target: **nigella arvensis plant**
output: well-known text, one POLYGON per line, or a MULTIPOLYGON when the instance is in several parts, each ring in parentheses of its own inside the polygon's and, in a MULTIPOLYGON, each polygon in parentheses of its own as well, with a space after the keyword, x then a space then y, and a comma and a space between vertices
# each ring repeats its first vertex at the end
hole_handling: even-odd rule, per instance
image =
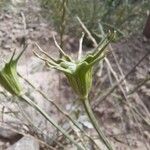
POLYGON ((35 51, 34 53, 37 57, 45 61, 48 66, 52 68, 54 68, 64 73, 66 76, 72 88, 79 97, 79 98, 83 100, 87 98, 91 88, 92 84, 92 79, 93 67, 94 65, 105 57, 107 51, 106 50, 107 45, 108 45, 113 38, 114 37, 114 33, 109 33, 105 39, 101 42, 95 50, 95 51, 76 61, 74 60, 63 51, 58 45, 55 39, 55 43, 59 49, 59 50, 63 57, 57 60, 56 60, 50 56, 45 52, 36 44, 41 52, 45 54, 47 57, 48 58, 44 58, 37 53, 35 51))
POLYGON ((98 46, 92 53, 88 54, 80 59, 76 61, 77 60, 74 60, 63 51, 56 41, 55 36, 54 39, 55 45, 58 47, 59 51, 63 57, 56 60, 45 52, 36 44, 36 45, 39 49, 46 57, 44 57, 40 55, 36 52, 34 50, 34 53, 37 57, 41 59, 50 67, 60 71, 64 73, 70 84, 70 85, 74 91, 78 96, 81 101, 82 101, 86 111, 94 127, 99 135, 100 138, 109 150, 111 150, 113 149, 110 143, 106 137, 101 130, 97 121, 92 111, 88 98, 89 93, 92 85, 92 81, 93 67, 96 63, 100 61, 105 57, 107 52, 106 48, 109 43, 114 39, 115 33, 113 32, 114 33, 109 33, 100 43, 98 46))
POLYGON ((19 80, 17 72, 17 64, 19 59, 25 50, 26 49, 26 45, 24 48, 16 58, 15 57, 15 52, 17 51, 14 51, 11 58, 7 64, 6 62, 4 66, 1 70, 0 68, 0 85, 6 89, 7 91, 13 95, 19 96, 21 94, 22 88, 20 83, 19 80))
POLYGON ((16 58, 15 57, 15 53, 16 51, 13 52, 12 56, 8 62, 6 63, 5 64, 0 71, 0 85, 5 89, 11 94, 14 96, 16 96, 20 99, 24 101, 34 108, 48 121, 56 128, 67 138, 80 150, 84 150, 84 148, 79 144, 60 126, 44 111, 33 101, 22 92, 22 88, 20 82, 19 83, 19 78, 17 70, 17 64, 19 59, 25 50, 26 49, 26 45, 25 44, 24 48, 16 58))

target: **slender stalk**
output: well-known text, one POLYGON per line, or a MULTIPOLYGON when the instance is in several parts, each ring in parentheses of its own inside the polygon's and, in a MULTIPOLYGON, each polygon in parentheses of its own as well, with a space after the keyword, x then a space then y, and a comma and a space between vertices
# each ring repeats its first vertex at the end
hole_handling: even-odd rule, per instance
POLYGON ((19 76, 27 83, 35 90, 46 100, 55 106, 57 110, 61 112, 67 119, 68 117, 68 120, 72 122, 80 131, 81 132, 83 132, 86 137, 90 139, 97 148, 100 149, 99 145, 95 142, 91 136, 87 134, 85 130, 81 128, 77 121, 75 120, 66 112, 60 107, 56 104, 54 100, 49 99, 44 92, 43 92, 39 89, 38 89, 27 79, 20 74, 18 73, 19 76))
POLYGON ((68 133, 61 127, 53 120, 51 119, 53 118, 49 117, 49 115, 44 111, 35 103, 31 100, 25 95, 22 95, 18 98, 20 98, 26 102, 31 106, 37 110, 42 116, 46 118, 47 122, 48 121, 56 128, 69 140, 71 141, 69 142, 71 142, 75 145, 76 145, 79 150, 84 150, 84 148, 79 145, 76 141, 72 139, 68 133))
POLYGON ((90 105, 88 97, 87 99, 83 100, 82 99, 84 107, 87 114, 90 120, 98 134, 100 138, 105 145, 108 149, 109 150, 113 150, 113 149, 109 141, 104 134, 101 129, 95 117, 90 105))
MULTIPOLYGON (((60 46, 63 50, 63 44, 64 44, 63 40, 63 36, 65 32, 66 22, 66 17, 67 13, 66 15, 66 10, 68 2, 68 0, 63 0, 62 2, 61 9, 63 9, 59 11, 61 11, 61 15, 60 18, 61 16, 60 21, 61 21, 60 24, 60 32, 59 30, 60 36, 60 46)), ((61 53, 60 56, 61 58, 61 53)))

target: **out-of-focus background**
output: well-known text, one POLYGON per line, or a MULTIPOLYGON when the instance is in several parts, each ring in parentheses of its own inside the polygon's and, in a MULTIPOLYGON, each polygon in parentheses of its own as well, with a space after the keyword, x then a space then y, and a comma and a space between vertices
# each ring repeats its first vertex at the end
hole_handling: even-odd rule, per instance
MULTIPOLYGON (((80 127, 88 133, 103 150, 105 150, 104 145, 97 139, 97 135, 76 96, 70 87, 67 80, 60 72, 47 68, 43 62, 34 56, 33 50, 38 51, 35 42, 44 50, 55 58, 59 57, 58 50, 54 44, 53 35, 55 35, 58 43, 62 45, 65 52, 75 59, 77 58, 79 46, 79 40, 85 30, 83 28, 83 24, 98 44, 103 39, 109 31, 116 31, 116 38, 108 47, 110 52, 107 57, 107 61, 104 61, 96 65, 94 72, 93 86, 89 97, 94 112, 105 133, 112 143, 116 150, 149 150, 150 148, 150 61, 150 0, 68 0, 64 6, 63 0, 0 0, 0 70, 11 56, 15 48, 18 52, 22 50, 24 43, 28 43, 27 49, 18 64, 18 72, 24 77, 19 79, 23 85, 24 92, 43 109, 76 140, 78 134, 84 139, 88 150, 93 150, 95 149, 91 142, 84 137, 62 113, 50 102, 44 99, 42 95, 37 90, 44 92, 50 100, 57 104, 63 110, 79 122, 80 127), (107 94, 108 89, 125 76, 124 81, 118 85, 113 92, 107 94), (35 86, 34 88, 22 78, 25 78, 35 86), (77 18, 77 16, 82 21, 82 25, 77 18), (104 100, 103 95, 108 95, 104 100)), ((23 102, 12 96, 0 87, 0 150, 76 150, 76 148, 70 143, 50 124, 32 108, 23 102)), ((90 37, 85 33, 83 44, 83 55, 95 49, 95 46, 90 37)))

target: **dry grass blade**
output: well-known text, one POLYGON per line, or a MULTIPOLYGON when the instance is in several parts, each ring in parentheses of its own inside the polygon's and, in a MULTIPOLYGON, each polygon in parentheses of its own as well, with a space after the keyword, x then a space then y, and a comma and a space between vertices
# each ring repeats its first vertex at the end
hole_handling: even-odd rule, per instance
POLYGON ((150 52, 147 52, 134 66, 127 74, 118 81, 104 93, 99 99, 100 100, 97 100, 93 106, 93 109, 96 107, 110 95, 119 85, 121 83, 125 80, 123 79, 126 79, 135 69, 149 54, 150 52))
POLYGON ((57 129, 71 142, 80 150, 84 150, 84 148, 75 141, 66 131, 53 120, 44 110, 42 110, 40 106, 39 106, 30 99, 25 95, 20 95, 22 96, 18 97, 27 103, 31 106, 37 111, 49 122, 57 129))
POLYGON ((93 42, 93 46, 96 47, 97 47, 97 43, 95 39, 94 39, 92 35, 88 30, 84 24, 78 16, 76 17, 84 31, 86 32, 84 33, 88 33, 87 34, 92 41, 93 42))
POLYGON ((53 35, 54 42, 59 51, 61 55, 70 60, 70 58, 68 56, 59 45, 57 41, 56 40, 55 36, 53 35))
POLYGON ((82 56, 82 47, 83 39, 85 34, 83 32, 79 42, 79 47, 78 56, 78 60, 80 60, 82 56))
POLYGON ((44 93, 40 90, 35 87, 29 80, 25 78, 20 74, 19 75, 20 77, 34 89, 40 94, 42 95, 44 99, 53 104, 57 109, 59 111, 67 118, 69 119, 67 120, 70 120, 73 124, 75 126, 81 131, 79 132, 83 132, 83 134, 96 146, 99 150, 100 148, 90 135, 87 134, 80 126, 77 121, 76 121, 66 112, 55 103, 55 101, 48 98, 45 93, 44 93))

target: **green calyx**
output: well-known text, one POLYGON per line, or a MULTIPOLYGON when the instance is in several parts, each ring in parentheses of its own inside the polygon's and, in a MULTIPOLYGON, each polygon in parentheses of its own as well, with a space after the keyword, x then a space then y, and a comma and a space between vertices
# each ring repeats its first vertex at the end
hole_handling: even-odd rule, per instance
POLYGON ((95 51, 90 54, 89 54, 77 61, 72 60, 58 45, 55 40, 55 43, 57 47, 58 47, 60 52, 63 56, 63 58, 56 60, 50 56, 45 52, 37 45, 40 50, 42 53, 42 54, 46 55, 46 58, 41 56, 35 52, 34 53, 37 57, 45 61, 48 66, 56 69, 64 73, 66 76, 72 88, 79 97, 81 99, 85 99, 87 98, 91 88, 92 84, 92 78, 93 68, 94 64, 98 62, 104 58, 106 54, 106 48, 107 46, 114 37, 114 33, 109 33, 106 37, 98 46, 95 50, 95 51))
POLYGON ((20 95, 22 90, 21 86, 19 82, 19 79, 17 73, 17 63, 18 61, 25 49, 15 58, 14 59, 15 53, 15 51, 14 51, 12 56, 9 62, 7 63, 5 63, 5 65, 0 71, 0 85, 6 89, 7 91, 13 95, 17 95, 18 96, 20 95))
POLYGON ((88 98, 87 97, 89 92, 91 88, 92 82, 92 67, 87 64, 89 63, 87 63, 83 61, 84 62, 81 62, 77 63, 74 71, 70 73, 64 72, 70 84, 70 85, 77 95, 82 99, 88 98))

